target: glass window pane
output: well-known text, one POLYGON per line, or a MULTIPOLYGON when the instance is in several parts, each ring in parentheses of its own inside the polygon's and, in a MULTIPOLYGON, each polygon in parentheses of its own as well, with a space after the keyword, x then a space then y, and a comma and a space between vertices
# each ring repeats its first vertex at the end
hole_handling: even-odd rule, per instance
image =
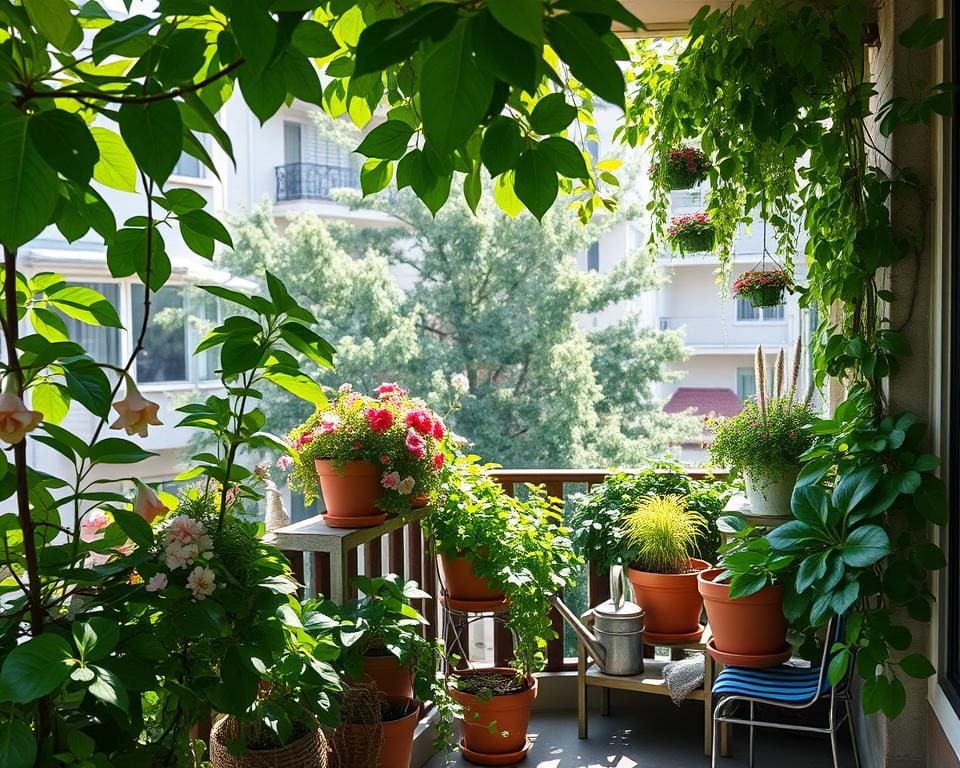
MULTIPOLYGON (((196 341, 199 343, 209 331, 221 322, 220 310, 221 304, 217 298, 205 293, 198 292, 192 296, 192 318, 196 331, 196 341)), ((219 362, 219 347, 205 350, 196 356, 199 381, 211 381, 217 378, 216 372, 219 362)))
MULTIPOLYGON (((179 382, 187 380, 187 351, 183 288, 178 286, 166 286, 151 296, 151 315, 144 341, 144 348, 137 360, 137 380, 142 383, 179 382)), ((138 334, 143 317, 144 286, 138 284, 131 286, 133 327, 131 333, 138 334)))
POLYGON ((769 307, 763 308, 763 318, 766 320, 780 320, 784 319, 785 304, 780 304, 774 307, 769 307))
POLYGON ((600 245, 598 241, 590 245, 587 252, 587 271, 599 271, 600 265, 600 245))
MULTIPOLYGON (((95 361, 120 366, 121 342, 120 329, 89 325, 58 312, 65 322, 70 339, 83 346, 95 361)), ((70 284, 89 288, 99 292, 120 313, 120 285, 116 283, 71 282, 70 284)))
POLYGON ((173 175, 192 178, 201 178, 203 174, 202 166, 198 158, 192 156, 184 152, 181 155, 173 171, 173 175))
POLYGON ((753 306, 748 299, 738 298, 736 305, 736 319, 739 321, 752 321, 760 319, 760 313, 759 309, 753 306))
POLYGON ((737 367, 737 394, 741 401, 756 396, 756 381, 755 372, 752 367, 737 367))

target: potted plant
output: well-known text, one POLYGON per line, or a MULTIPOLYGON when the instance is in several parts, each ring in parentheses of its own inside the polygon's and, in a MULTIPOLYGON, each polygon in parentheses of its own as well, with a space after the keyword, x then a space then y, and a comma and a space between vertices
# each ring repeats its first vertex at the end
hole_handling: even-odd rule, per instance
POLYGON ((636 559, 636 550, 628 544, 623 534, 624 518, 644 497, 674 495, 683 498, 687 509, 699 513, 705 525, 695 544, 701 558, 714 563, 722 540, 716 524, 726 504, 736 491, 736 486, 723 480, 714 478, 693 478, 685 474, 681 466, 673 462, 660 461, 643 470, 631 472, 613 472, 601 483, 594 485, 588 493, 571 496, 574 509, 570 522, 574 548, 578 555, 604 573, 614 564, 627 565, 636 559))
POLYGON ((628 573, 636 602, 645 610, 645 637, 652 642, 681 642, 698 637, 702 631, 699 619, 703 605, 697 587, 697 574, 710 567, 710 563, 693 557, 697 551, 696 543, 705 528, 702 516, 686 507, 683 499, 677 496, 649 496, 641 500, 625 518, 623 531, 627 544, 637 553, 628 573))
POLYGON ((757 397, 745 402, 743 410, 734 417, 709 422, 715 433, 710 449, 711 458, 717 466, 727 466, 744 477, 750 514, 771 517, 788 517, 790 513, 790 499, 800 468, 800 458, 813 444, 811 427, 815 416, 809 404, 812 389, 804 400, 797 399, 797 386, 800 368, 801 346, 799 340, 794 351, 793 371, 789 385, 784 380, 784 353, 782 348, 777 358, 772 395, 768 394, 766 364, 762 348, 758 346, 756 358, 757 397))
POLYGON ((293 457, 280 459, 286 468, 292 468, 290 488, 303 492, 307 504, 312 502, 319 486, 326 508, 325 523, 334 527, 370 527, 383 521, 388 513, 404 513, 436 489, 444 460, 443 443, 446 432, 442 418, 395 383, 384 383, 374 390, 376 397, 368 397, 355 392, 350 384, 341 385, 328 406, 320 406, 308 420, 290 432, 286 440, 293 457))
POLYGON ((650 169, 650 177, 662 177, 666 187, 671 190, 682 190, 689 189, 706 180, 712 165, 704 152, 698 148, 690 146, 683 146, 669 149, 665 162, 653 164, 650 169))
POLYGON ((714 658, 726 665, 760 668, 777 665, 788 659, 792 650, 786 640, 787 622, 783 612, 784 582, 794 577, 792 556, 776 552, 764 536, 738 516, 725 516, 722 521, 735 532, 730 541, 723 548, 720 566, 699 573, 698 585, 713 635, 707 650, 714 658))
POLYGON ((704 212, 692 213, 673 217, 668 228, 667 237, 672 246, 683 255, 708 252, 713 249, 715 242, 715 229, 708 214, 704 212))
POLYGON ((733 294, 735 298, 742 298, 747 300, 755 307, 774 307, 782 303, 784 290, 790 285, 790 278, 786 271, 781 269, 773 270, 749 270, 742 275, 733 283, 733 294))
POLYGON ((509 607, 507 623, 514 637, 513 667, 454 671, 448 680, 449 694, 461 708, 463 725, 461 749, 469 761, 484 765, 504 765, 521 760, 531 746, 526 734, 531 704, 538 692, 534 673, 543 667, 547 642, 557 637, 550 618, 549 596, 572 584, 573 570, 578 561, 563 523, 562 502, 548 496, 541 487, 528 486, 525 499, 508 494, 473 457, 454 456, 441 497, 428 518, 428 531, 436 551, 453 559, 462 558, 468 561, 491 588, 501 590, 509 607))

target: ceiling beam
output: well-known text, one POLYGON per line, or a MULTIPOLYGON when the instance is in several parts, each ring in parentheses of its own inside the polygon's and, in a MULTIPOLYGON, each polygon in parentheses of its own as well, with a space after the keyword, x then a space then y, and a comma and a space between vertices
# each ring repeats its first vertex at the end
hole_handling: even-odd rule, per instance
POLYGON ((629 30, 618 24, 614 24, 614 31, 623 38, 642 37, 668 37, 687 34, 689 22, 705 4, 715 8, 729 8, 732 4, 732 0, 721 0, 714 2, 706 2, 702 0, 622 0, 623 5, 646 24, 646 29, 637 31, 629 30))

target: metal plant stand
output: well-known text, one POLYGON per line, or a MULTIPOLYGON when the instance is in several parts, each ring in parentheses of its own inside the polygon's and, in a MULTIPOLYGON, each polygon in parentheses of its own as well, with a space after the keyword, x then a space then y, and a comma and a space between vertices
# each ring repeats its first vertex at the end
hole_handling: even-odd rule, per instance
POLYGON ((469 646, 469 634, 471 625, 490 619, 493 623, 495 632, 497 625, 506 627, 510 607, 506 601, 486 602, 479 602, 473 605, 465 601, 452 600, 443 594, 439 599, 443 610, 443 632, 442 639, 448 655, 448 673, 454 669, 472 669, 473 665, 470 659, 469 646), (454 666, 450 667, 451 659, 454 666))

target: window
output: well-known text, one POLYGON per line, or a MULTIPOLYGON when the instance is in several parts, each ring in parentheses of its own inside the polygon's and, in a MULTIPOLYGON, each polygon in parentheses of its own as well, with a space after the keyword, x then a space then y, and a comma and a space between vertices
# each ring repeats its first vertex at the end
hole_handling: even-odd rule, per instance
POLYGON ((736 320, 741 322, 748 321, 774 321, 783 320, 785 316, 785 304, 780 304, 774 307, 768 307, 760 308, 754 307, 748 299, 738 298, 736 302, 736 320))
POLYGON ((742 401, 757 396, 755 368, 751 367, 738 367, 736 371, 737 381, 737 395, 742 401))
MULTIPOLYGON (((58 312, 65 322, 70 339, 82 345, 94 360, 101 362, 119 366, 121 362, 121 329, 89 325, 58 312)), ((92 289, 99 293, 120 312, 120 285, 116 283, 75 283, 76 285, 92 289)))
MULTIPOLYGON (((183 382, 188 380, 188 362, 187 329, 184 307, 184 294, 182 286, 168 286, 151 296, 151 314, 144 340, 144 348, 137 360, 137 380, 141 383, 183 382)), ((137 284, 131 287, 132 315, 133 322, 131 332, 136 337, 143 320, 144 286, 137 284)))
POLYGON ((203 178, 204 174, 203 167, 199 159, 184 152, 181 155, 171 175, 192 178, 203 178))
POLYGON ((598 241, 589 246, 587 253, 587 271, 599 271, 600 267, 600 245, 598 241))
POLYGON ((301 162, 302 157, 301 148, 301 127, 300 123, 289 121, 285 121, 283 125, 284 153, 284 160, 285 164, 293 164, 301 162))
MULTIPOLYGON (((222 321, 222 305, 217 298, 204 292, 199 292, 192 303, 192 320, 196 330, 196 342, 199 343, 208 332, 222 321)), ((216 372, 219 362, 219 347, 205 350, 196 356, 198 371, 198 377, 200 381, 211 381, 217 378, 216 372)))

